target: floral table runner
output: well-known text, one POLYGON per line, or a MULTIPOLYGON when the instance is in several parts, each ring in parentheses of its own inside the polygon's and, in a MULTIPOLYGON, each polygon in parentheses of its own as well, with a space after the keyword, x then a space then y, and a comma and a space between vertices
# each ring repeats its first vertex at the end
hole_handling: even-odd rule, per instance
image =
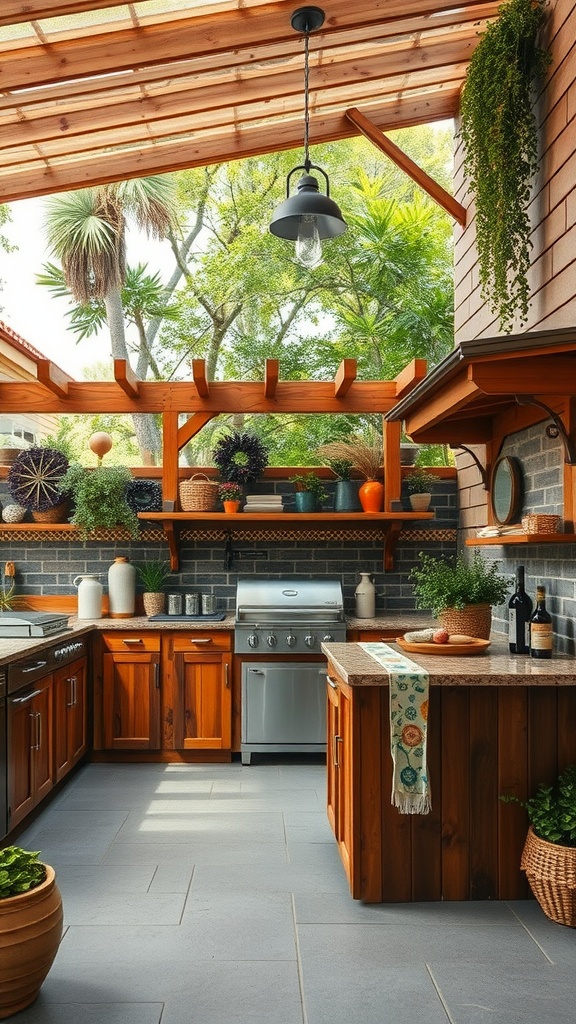
POLYGON ((427 814, 431 809, 430 788, 427 769, 426 752, 428 705, 428 672, 405 656, 382 642, 365 642, 358 645, 363 649, 388 672, 390 700, 390 733, 391 753, 393 764, 392 803, 402 813, 427 814))

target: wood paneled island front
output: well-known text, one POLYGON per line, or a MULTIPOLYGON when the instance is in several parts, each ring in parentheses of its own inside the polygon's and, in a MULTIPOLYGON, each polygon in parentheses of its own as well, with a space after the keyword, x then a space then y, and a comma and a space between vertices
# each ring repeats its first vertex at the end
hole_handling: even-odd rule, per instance
POLYGON ((576 761, 576 659, 562 655, 545 662, 510 656, 504 638, 495 640, 485 653, 467 657, 408 655, 429 672, 428 762, 433 810, 427 815, 402 815, 391 804, 392 767, 390 744, 388 675, 384 669, 357 644, 329 643, 322 646, 328 660, 328 813, 354 898, 370 902, 506 899, 524 899, 530 894, 519 865, 528 822, 523 808, 500 802, 500 794, 531 795, 540 782, 551 783, 565 766, 576 761))

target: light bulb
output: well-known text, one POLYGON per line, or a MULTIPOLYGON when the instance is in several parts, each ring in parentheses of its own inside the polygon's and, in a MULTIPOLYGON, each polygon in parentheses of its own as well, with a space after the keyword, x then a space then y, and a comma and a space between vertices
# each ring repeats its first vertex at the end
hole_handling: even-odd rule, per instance
POLYGON ((308 214, 300 217, 298 230, 298 234, 295 245, 295 250, 296 260, 302 265, 309 269, 313 269, 322 263, 322 249, 317 224, 317 218, 313 215, 308 214))

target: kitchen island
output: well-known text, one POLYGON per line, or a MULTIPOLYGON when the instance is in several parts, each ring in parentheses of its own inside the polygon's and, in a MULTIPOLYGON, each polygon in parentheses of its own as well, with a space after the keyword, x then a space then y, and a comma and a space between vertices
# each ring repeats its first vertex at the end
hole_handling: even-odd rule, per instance
POLYGON ((391 804, 392 768, 390 741, 388 676, 384 669, 357 644, 325 644, 322 648, 328 659, 329 744, 328 749, 328 814, 349 881, 352 897, 372 902, 526 898, 530 894, 519 866, 527 825, 524 809, 499 801, 501 794, 530 795, 540 782, 551 783, 559 770, 576 760, 576 659, 562 655, 545 662, 509 655, 504 638, 496 638, 485 653, 469 656, 407 655, 429 672, 428 763, 433 809, 428 815, 402 815, 391 804))

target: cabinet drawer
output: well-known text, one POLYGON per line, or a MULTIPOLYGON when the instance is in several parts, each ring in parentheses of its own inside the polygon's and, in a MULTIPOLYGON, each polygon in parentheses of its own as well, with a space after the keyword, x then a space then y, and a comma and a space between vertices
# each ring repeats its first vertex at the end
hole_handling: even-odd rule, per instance
POLYGON ((199 630, 175 634, 170 637, 169 641, 173 646, 173 652, 178 653, 192 651, 231 651, 232 635, 230 632, 220 632, 208 630, 199 630))
POLYGON ((127 632, 113 632, 101 634, 104 646, 108 651, 115 652, 131 652, 135 653, 148 652, 158 653, 160 650, 161 638, 160 633, 145 633, 138 630, 127 632))

